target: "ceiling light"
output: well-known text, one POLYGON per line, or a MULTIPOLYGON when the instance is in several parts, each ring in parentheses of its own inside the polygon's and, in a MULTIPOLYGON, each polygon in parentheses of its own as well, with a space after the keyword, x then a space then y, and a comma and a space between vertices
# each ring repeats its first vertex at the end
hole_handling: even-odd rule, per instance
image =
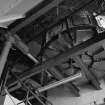
POLYGON ((95 17, 99 27, 104 28, 105 30, 105 16, 103 15, 99 15, 95 17))

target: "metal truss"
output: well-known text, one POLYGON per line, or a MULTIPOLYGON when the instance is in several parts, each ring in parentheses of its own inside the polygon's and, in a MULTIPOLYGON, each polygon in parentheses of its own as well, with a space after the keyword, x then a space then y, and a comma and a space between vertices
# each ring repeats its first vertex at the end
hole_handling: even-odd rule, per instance
MULTIPOLYGON (((103 46, 103 45, 105 42, 105 33, 100 34, 97 36, 90 39, 83 43, 72 48, 67 50, 59 55, 39 64, 39 61, 31 55, 28 48, 15 33, 19 31, 21 29, 27 25, 29 25, 31 23, 40 16, 47 12, 49 10, 56 6, 56 1, 58 0, 55 0, 48 5, 38 12, 34 14, 29 18, 26 19, 21 23, 15 27, 5 34, 6 37, 10 39, 8 40, 7 41, 5 47, 1 56, 0 65, 0 76, 2 77, 3 70, 5 66, 5 64, 7 60, 7 58, 9 51, 13 44, 20 49, 20 51, 24 53, 26 55, 33 61, 37 64, 35 67, 30 70, 25 72, 18 76, 16 76, 12 71, 12 75, 14 75, 16 77, 17 81, 13 80, 14 81, 9 81, 9 86, 10 86, 19 82, 20 83, 24 86, 29 93, 27 93, 26 102, 26 103, 30 102, 28 100, 28 94, 30 93, 43 105, 45 105, 45 103, 40 99, 38 95, 34 93, 31 89, 26 86, 26 84, 24 84, 23 80, 25 80, 38 73, 41 72, 42 69, 47 70, 48 68, 49 72, 51 72, 50 68, 52 68, 60 64, 68 59, 68 58, 73 57, 73 58, 79 66, 80 64, 81 71, 85 73, 88 80, 90 80, 95 87, 96 89, 100 89, 99 82, 95 76, 91 73, 82 61, 82 60, 77 56, 83 52, 96 47, 99 46, 103 46)), ((64 78, 64 77, 58 73, 61 77, 58 82, 53 83, 55 84, 48 85, 44 87, 42 87, 36 90, 36 93, 45 91, 49 89, 60 85, 64 83, 68 82, 72 80, 71 78, 67 78, 63 80, 60 80, 64 78)), ((1 80, 1 87, 5 88, 5 77, 4 80, 1 80)), ((54 24, 53 22, 53 25, 57 23, 58 21, 57 19, 54 24)), ((76 86, 70 85, 69 86, 73 88, 76 86)), ((59 4, 60 3, 64 0, 59 0, 59 4)), ((75 10, 71 15, 76 12, 75 10)), ((6 74, 4 75, 7 75, 7 72, 5 72, 6 74)), ((84 7, 84 6, 80 8, 80 9, 84 7)), ((46 100, 50 103, 47 99, 46 100)), ((89 4, 91 2, 90 0, 89 4)), ((15 88, 17 88, 16 86, 15 88)))
MULTIPOLYGON (((45 70, 60 64, 65 61, 69 58, 73 56, 78 55, 84 52, 84 51, 88 51, 89 49, 93 49, 97 47, 98 46, 103 46, 103 45, 105 42, 105 35, 104 35, 105 33, 101 33, 103 34, 99 34, 99 36, 94 37, 84 42, 83 43, 72 48, 67 51, 64 52, 59 55, 57 55, 57 56, 50 59, 46 61, 41 64, 37 65, 33 68, 30 70, 26 72, 21 74, 19 77, 21 80, 24 80, 31 77, 31 76, 35 75, 40 72, 41 72, 42 69, 46 69, 45 70)), ((13 80, 14 81, 11 81, 7 82, 11 85, 16 84, 14 83, 18 83, 17 82, 13 80)))
MULTIPOLYGON (((15 74, 15 76, 22 85, 26 87, 26 85, 21 81, 28 78, 32 76, 33 74, 34 76, 36 72, 40 70, 45 69, 45 70, 58 65, 63 62, 67 60, 68 58, 73 57, 73 58, 77 63, 78 64, 79 64, 82 71, 83 72, 85 72, 87 78, 92 81, 93 85, 97 88, 95 89, 100 89, 99 83, 95 77, 94 78, 93 74, 91 74, 87 68, 83 63, 79 57, 78 59, 78 55, 85 51, 89 51, 87 50, 94 48, 98 46, 103 46, 105 43, 105 37, 104 35, 105 33, 101 33, 103 34, 100 34, 97 36, 91 39, 90 39, 83 43, 74 47, 74 48, 69 49, 68 51, 64 52, 61 54, 55 57, 48 60, 49 61, 42 62, 42 64, 38 65, 31 70, 26 72, 24 74, 23 73, 21 78, 21 76, 17 77, 15 74)), ((43 89, 43 91, 53 87, 58 86, 59 83, 58 82, 56 86, 56 82, 55 84, 52 84, 52 86, 49 86, 49 85, 38 89, 40 90, 37 90, 41 92, 43 89)), ((6 52, 4 64, 5 66, 6 59, 10 48, 12 47, 10 46, 9 48, 8 46, 5 48, 9 50, 5 50, 7 51, 6 52)), ((31 91, 30 90, 29 88, 25 88, 29 90, 29 92, 33 94, 35 98, 36 98, 40 101, 38 97, 31 91)), ((40 102, 44 105, 46 105, 42 102, 40 102)), ((14 82, 11 84, 17 83, 15 82, 11 81, 14 82)))

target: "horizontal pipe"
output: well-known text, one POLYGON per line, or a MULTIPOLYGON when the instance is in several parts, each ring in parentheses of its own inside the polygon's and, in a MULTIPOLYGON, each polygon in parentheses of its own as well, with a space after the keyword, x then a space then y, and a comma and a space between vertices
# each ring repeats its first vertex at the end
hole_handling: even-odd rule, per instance
POLYGON ((76 74, 72 76, 65 78, 61 80, 48 85, 37 89, 36 92, 43 92, 47 90, 51 89, 64 84, 79 78, 82 77, 82 73, 77 73, 79 74, 76 74))
POLYGON ((27 54, 27 55, 33 62, 38 64, 39 62, 32 54, 28 53, 27 54))

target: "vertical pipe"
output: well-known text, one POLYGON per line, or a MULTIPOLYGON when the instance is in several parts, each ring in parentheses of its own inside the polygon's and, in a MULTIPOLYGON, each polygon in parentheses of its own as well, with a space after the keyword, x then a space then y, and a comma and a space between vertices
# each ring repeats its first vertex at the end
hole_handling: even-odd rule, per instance
POLYGON ((11 37, 10 36, 6 43, 1 55, 0 60, 0 77, 1 77, 4 67, 6 63, 9 52, 12 45, 13 38, 11 37))
POLYGON ((6 74, 8 74, 8 70, 6 69, 5 71, 4 69, 7 59, 8 55, 12 45, 12 42, 15 40, 13 38, 9 36, 5 44, 5 46, 1 54, 0 61, 0 94, 2 91, 4 86, 8 75, 6 74))

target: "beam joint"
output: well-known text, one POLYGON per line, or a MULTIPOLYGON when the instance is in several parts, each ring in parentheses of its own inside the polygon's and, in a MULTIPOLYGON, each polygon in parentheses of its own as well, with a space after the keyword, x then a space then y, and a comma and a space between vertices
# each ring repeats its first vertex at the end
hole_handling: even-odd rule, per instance
POLYGON ((102 89, 100 88, 100 84, 95 74, 92 73, 94 72, 92 72, 88 69, 87 65, 85 65, 81 58, 78 56, 73 56, 72 58, 74 59, 76 63, 80 66, 81 70, 85 75, 89 82, 90 81, 94 87, 98 90, 102 89))

